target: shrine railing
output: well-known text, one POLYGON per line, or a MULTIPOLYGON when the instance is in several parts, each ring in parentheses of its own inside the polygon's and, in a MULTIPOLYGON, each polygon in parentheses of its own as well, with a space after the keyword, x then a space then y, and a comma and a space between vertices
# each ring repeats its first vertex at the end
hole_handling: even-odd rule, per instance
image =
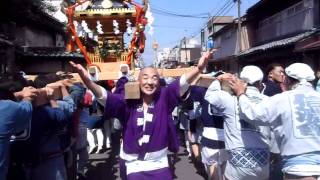
POLYGON ((127 61, 127 57, 128 53, 126 52, 122 52, 120 56, 116 56, 112 55, 106 57, 106 59, 102 59, 100 55, 101 54, 93 53, 88 53, 88 55, 90 58, 93 64, 94 63, 100 63, 115 62, 115 61, 117 62, 121 61, 119 62, 125 62, 127 61))

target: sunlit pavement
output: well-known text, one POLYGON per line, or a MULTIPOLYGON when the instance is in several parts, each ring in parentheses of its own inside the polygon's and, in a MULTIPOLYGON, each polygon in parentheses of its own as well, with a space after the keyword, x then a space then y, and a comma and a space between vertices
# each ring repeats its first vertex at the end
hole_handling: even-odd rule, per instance
MULTIPOLYGON (((120 180, 119 163, 110 156, 111 152, 109 150, 105 152, 100 154, 91 154, 90 156, 89 165, 86 174, 87 180, 120 180)), ((175 163, 174 168, 175 166, 174 173, 174 179, 189 180, 203 180, 205 179, 198 170, 197 171, 194 165, 188 157, 185 151, 185 147, 180 147, 180 150, 175 159, 171 154, 170 159, 175 163)), ((199 168, 203 172, 203 168, 199 168)))

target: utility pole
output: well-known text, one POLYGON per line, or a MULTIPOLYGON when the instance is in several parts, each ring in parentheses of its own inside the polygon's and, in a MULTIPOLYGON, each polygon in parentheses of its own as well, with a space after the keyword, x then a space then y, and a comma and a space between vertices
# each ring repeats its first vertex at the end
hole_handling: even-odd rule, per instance
POLYGON ((186 46, 187 42, 186 44, 187 39, 188 38, 184 37, 184 41, 185 51, 186 61, 185 59, 186 63, 188 62, 188 58, 187 45, 186 46))
POLYGON ((241 33, 242 35, 241 28, 241 0, 235 0, 233 1, 237 1, 238 7, 238 41, 239 51, 238 50, 239 54, 242 50, 242 42, 241 33))

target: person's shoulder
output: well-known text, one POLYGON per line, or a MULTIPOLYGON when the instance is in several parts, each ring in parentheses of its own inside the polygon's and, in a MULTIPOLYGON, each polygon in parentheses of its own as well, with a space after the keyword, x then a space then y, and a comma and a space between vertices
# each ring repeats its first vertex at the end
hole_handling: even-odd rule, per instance
POLYGON ((253 93, 246 93, 247 97, 251 100, 256 101, 254 102, 259 102, 265 99, 267 99, 270 97, 268 96, 267 96, 261 93, 257 92, 253 93))
POLYGON ((287 100, 288 98, 293 92, 292 90, 288 90, 290 91, 286 91, 279 93, 278 93, 274 95, 269 97, 268 99, 269 99, 274 102, 277 103, 281 103, 287 100))
POLYGON ((264 94, 268 96, 273 96, 282 92, 281 88, 276 83, 272 82, 269 84, 265 84, 266 88, 265 86, 264 94))
POLYGON ((213 91, 220 95, 219 97, 223 99, 224 98, 231 98, 235 96, 234 94, 229 94, 231 93, 224 90, 216 90, 218 91, 213 91))
POLYGON ((4 112, 12 111, 10 112, 14 111, 13 112, 17 110, 19 107, 17 103, 13 101, 9 100, 0 100, 0 108, 1 112, 6 113, 4 112))
POLYGON ((15 104, 17 103, 11 100, 0 100, 0 106, 6 106, 15 104))
POLYGON ((271 89, 279 87, 280 89, 280 87, 276 82, 269 80, 268 80, 264 82, 264 84, 266 87, 266 89, 271 89))
POLYGON ((271 85, 275 83, 274 82, 268 79, 262 82, 267 85, 271 85))
POLYGON ((3 108, 10 108, 12 110, 16 109, 20 109, 21 107, 32 106, 31 102, 27 101, 23 101, 17 102, 10 100, 0 100, 0 106, 1 110, 3 108))

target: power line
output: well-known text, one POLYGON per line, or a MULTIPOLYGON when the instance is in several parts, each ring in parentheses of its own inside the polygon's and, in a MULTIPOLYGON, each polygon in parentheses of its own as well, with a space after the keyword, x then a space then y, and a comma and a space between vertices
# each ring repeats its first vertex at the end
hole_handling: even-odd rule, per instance
POLYGON ((195 14, 181 14, 177 12, 174 12, 163 9, 159 8, 161 9, 153 7, 152 8, 152 9, 160 12, 169 14, 174 15, 178 15, 191 16, 189 15, 194 16, 201 16, 208 15, 208 13, 207 12, 203 13, 195 14))
MULTIPOLYGON (((227 6, 225 5, 229 2, 228 1, 232 1, 233 0, 229 0, 221 7, 218 9, 216 9, 217 6, 218 7, 218 6, 219 5, 215 6, 215 8, 213 8, 210 12, 209 10, 210 14, 211 17, 215 15, 211 15, 211 12, 215 11, 214 10, 218 10, 214 13, 217 14, 218 14, 221 9, 223 9, 224 6, 227 6)), ((223 2, 224 1, 221 1, 221 5, 223 2)))
POLYGON ((151 10, 156 14, 166 16, 176 17, 191 18, 199 18, 204 19, 202 18, 207 18, 211 15, 210 14, 206 12, 202 13, 194 14, 181 14, 178 12, 171 11, 169 10, 154 6, 153 4, 150 4, 151 10))
POLYGON ((180 29, 188 29, 195 28, 197 27, 193 27, 189 26, 191 27, 181 26, 174 26, 166 25, 154 24, 151 26, 161 28, 165 28, 180 29))
MULTIPOLYGON (((212 16, 208 13, 190 14, 180 14, 176 12, 171 11, 158 7, 156 7, 152 5, 150 5, 153 12, 154 13, 160 15, 174 17, 191 18, 208 19, 214 17, 218 17, 213 21, 217 21, 220 18, 222 18, 218 16, 223 16, 229 12, 234 6, 235 5, 234 0, 227 0, 223 5, 222 7, 218 9, 216 13, 212 16)), ((172 28, 176 28, 178 29, 183 28, 181 29, 190 28, 188 27, 183 27, 185 28, 172 26, 160 25, 154 25, 155 27, 172 28)), ((202 29, 198 30, 191 34, 192 37, 194 37, 201 33, 201 30, 204 28, 200 28, 202 29)), ((171 44, 180 42, 181 38, 178 38, 180 39, 173 42, 173 41, 169 43, 163 43, 166 44, 171 44)), ((204 25, 205 28, 207 25, 207 20, 204 25)))
POLYGON ((153 13, 160 15, 167 16, 175 17, 190 18, 195 18, 204 19, 209 17, 208 15, 206 16, 201 15, 197 14, 195 15, 191 14, 193 15, 185 14, 180 14, 172 13, 160 10, 153 8, 151 8, 153 13))
MULTIPOLYGON (((162 11, 166 13, 177 14, 181 14, 178 12, 176 12, 161 8, 161 7, 154 6, 153 4, 150 4, 151 8, 155 9, 156 10, 162 11)), ((192 14, 191 15, 195 16, 208 15, 207 11, 206 13, 205 11, 204 13, 192 14)), ((189 13, 188 15, 190 15, 189 13)))
POLYGON ((233 0, 228 0, 214 15, 212 17, 220 16, 220 15, 224 13, 222 12, 224 12, 227 7, 228 9, 228 5, 229 7, 233 2, 233 0))
MULTIPOLYGON (((210 13, 206 13, 192 14, 180 14, 176 12, 171 11, 158 7, 157 7, 152 4, 151 3, 151 8, 154 13, 157 14, 165 16, 176 17, 191 18, 195 18, 208 19, 211 17, 210 13), (202 16, 205 15, 207 16, 202 16)), ((224 13, 227 8, 232 4, 233 0, 229 0, 219 9, 218 10, 213 17, 215 16, 219 16, 220 14, 224 13)), ((200 33, 202 28, 201 29, 196 31, 197 32, 192 33, 192 35, 193 37, 200 33)), ((175 27, 165 27, 168 28, 177 28, 175 27)))
MULTIPOLYGON (((220 16, 223 16, 227 14, 234 6, 235 4, 233 0, 229 0, 219 9, 218 10, 215 14, 215 15, 210 18, 216 17, 217 18, 213 20, 216 21, 222 17, 220 16)), ((192 37, 194 37, 201 33, 201 30, 204 28, 200 28, 202 29, 198 30, 192 34, 192 37)), ((205 27, 207 27, 207 21, 204 26, 205 27)))
POLYGON ((223 15, 216 16, 216 19, 215 17, 214 22, 218 22, 218 20, 219 20, 223 17, 221 16, 225 16, 228 12, 232 11, 231 10, 235 5, 235 3, 232 4, 232 5, 228 7, 230 9, 224 9, 226 10, 223 15))

